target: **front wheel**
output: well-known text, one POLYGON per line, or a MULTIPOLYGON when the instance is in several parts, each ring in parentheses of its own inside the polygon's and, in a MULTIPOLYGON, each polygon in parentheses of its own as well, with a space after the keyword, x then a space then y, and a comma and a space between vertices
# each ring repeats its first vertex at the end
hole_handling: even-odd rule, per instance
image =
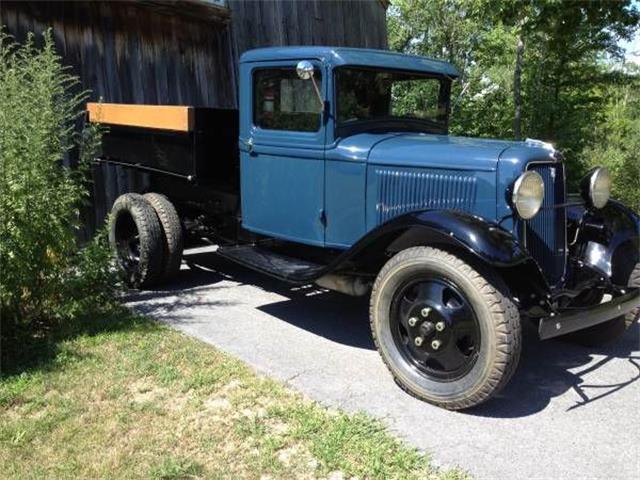
POLYGON ((483 402, 495 394, 508 382, 518 363, 521 347, 521 330, 519 313, 501 279, 489 271, 481 273, 453 254, 430 247, 415 247, 400 252, 387 262, 377 277, 371 294, 370 317, 373 337, 380 354, 399 385, 414 396, 433 404, 453 410, 468 408, 483 402))

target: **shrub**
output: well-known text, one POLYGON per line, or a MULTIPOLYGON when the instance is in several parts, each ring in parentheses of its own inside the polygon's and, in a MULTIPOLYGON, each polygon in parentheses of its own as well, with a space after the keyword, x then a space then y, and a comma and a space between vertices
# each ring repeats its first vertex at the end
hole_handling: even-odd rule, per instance
POLYGON ((58 321, 109 301, 114 290, 115 279, 104 235, 98 237, 83 248, 78 244, 79 211, 88 198, 87 179, 88 164, 100 142, 100 133, 96 126, 90 126, 82 132, 77 128, 87 92, 79 92, 79 79, 69 74, 56 53, 50 30, 44 36, 38 47, 32 34, 23 45, 17 44, 0 29, 0 159, 0 310, 3 342, 18 327, 31 327, 58 321), (70 168, 63 165, 64 158, 77 158, 78 167, 70 168))

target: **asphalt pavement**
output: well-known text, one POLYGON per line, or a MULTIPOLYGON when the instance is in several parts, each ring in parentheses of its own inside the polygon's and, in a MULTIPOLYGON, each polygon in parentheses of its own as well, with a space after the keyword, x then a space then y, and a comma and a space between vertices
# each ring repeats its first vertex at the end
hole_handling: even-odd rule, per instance
POLYGON ((540 342, 533 327, 527 325, 524 331, 524 347, 519 367, 511 382, 501 394, 485 404, 464 412, 450 412, 414 399, 396 385, 380 359, 371 339, 368 322, 368 298, 354 298, 309 286, 293 288, 281 282, 234 265, 211 254, 194 251, 185 253, 186 263, 174 284, 162 290, 131 293, 126 301, 135 309, 202 340, 243 360, 260 372, 278 379, 325 405, 351 411, 364 411, 383 420, 393 432, 417 447, 430 453, 434 464, 445 467, 458 466, 479 479, 640 479, 640 326, 636 324, 616 343, 597 349, 588 349, 556 340, 540 342))

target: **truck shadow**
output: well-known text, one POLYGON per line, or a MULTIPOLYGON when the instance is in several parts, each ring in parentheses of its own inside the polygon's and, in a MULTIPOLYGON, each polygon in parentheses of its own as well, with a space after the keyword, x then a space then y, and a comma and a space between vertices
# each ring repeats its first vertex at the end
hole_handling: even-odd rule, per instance
MULTIPOLYGON (((591 403, 608 397, 636 382, 640 377, 640 324, 635 324, 616 342, 597 348, 585 348, 560 340, 540 341, 534 326, 528 322, 523 323, 523 350, 518 368, 510 382, 501 393, 488 402, 464 412, 475 416, 509 418, 528 416, 544 410, 553 398, 564 395, 571 391, 576 401, 567 411, 579 408, 587 408, 591 403), (624 380, 611 384, 598 384, 598 369, 616 367, 616 378, 624 380)), ((188 258, 191 271, 183 271, 183 281, 175 289, 194 288, 226 279, 251 285, 281 295, 287 299, 257 307, 262 311, 292 325, 337 343, 357 348, 374 350, 369 327, 368 312, 368 297, 356 298, 324 290, 314 286, 295 287, 251 271, 213 255, 203 254, 188 258)))
POLYGON ((631 385, 640 378, 640 325, 636 323, 622 337, 611 343, 597 348, 588 348, 572 344, 560 339, 543 342, 538 339, 536 330, 530 324, 525 329, 522 355, 519 366, 510 382, 500 394, 490 401, 466 412, 477 416, 506 418, 526 416, 543 410, 554 397, 562 396, 571 390, 571 398, 576 400, 565 411, 588 407, 592 403, 606 398, 631 385), (598 369, 616 368, 615 378, 622 381, 610 383, 602 379, 603 375, 598 375, 598 369))

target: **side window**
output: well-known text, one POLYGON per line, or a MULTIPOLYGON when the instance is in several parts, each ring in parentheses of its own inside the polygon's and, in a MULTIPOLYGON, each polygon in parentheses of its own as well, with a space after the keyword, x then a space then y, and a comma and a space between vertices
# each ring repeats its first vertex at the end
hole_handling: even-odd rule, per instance
MULTIPOLYGON (((303 80, 298 77, 294 68, 275 68, 271 69, 259 69, 254 72, 254 125, 264 129, 312 132, 319 131, 321 123, 321 108, 311 80, 303 80)), ((322 80, 320 71, 316 69, 314 77, 320 85, 322 80)))

